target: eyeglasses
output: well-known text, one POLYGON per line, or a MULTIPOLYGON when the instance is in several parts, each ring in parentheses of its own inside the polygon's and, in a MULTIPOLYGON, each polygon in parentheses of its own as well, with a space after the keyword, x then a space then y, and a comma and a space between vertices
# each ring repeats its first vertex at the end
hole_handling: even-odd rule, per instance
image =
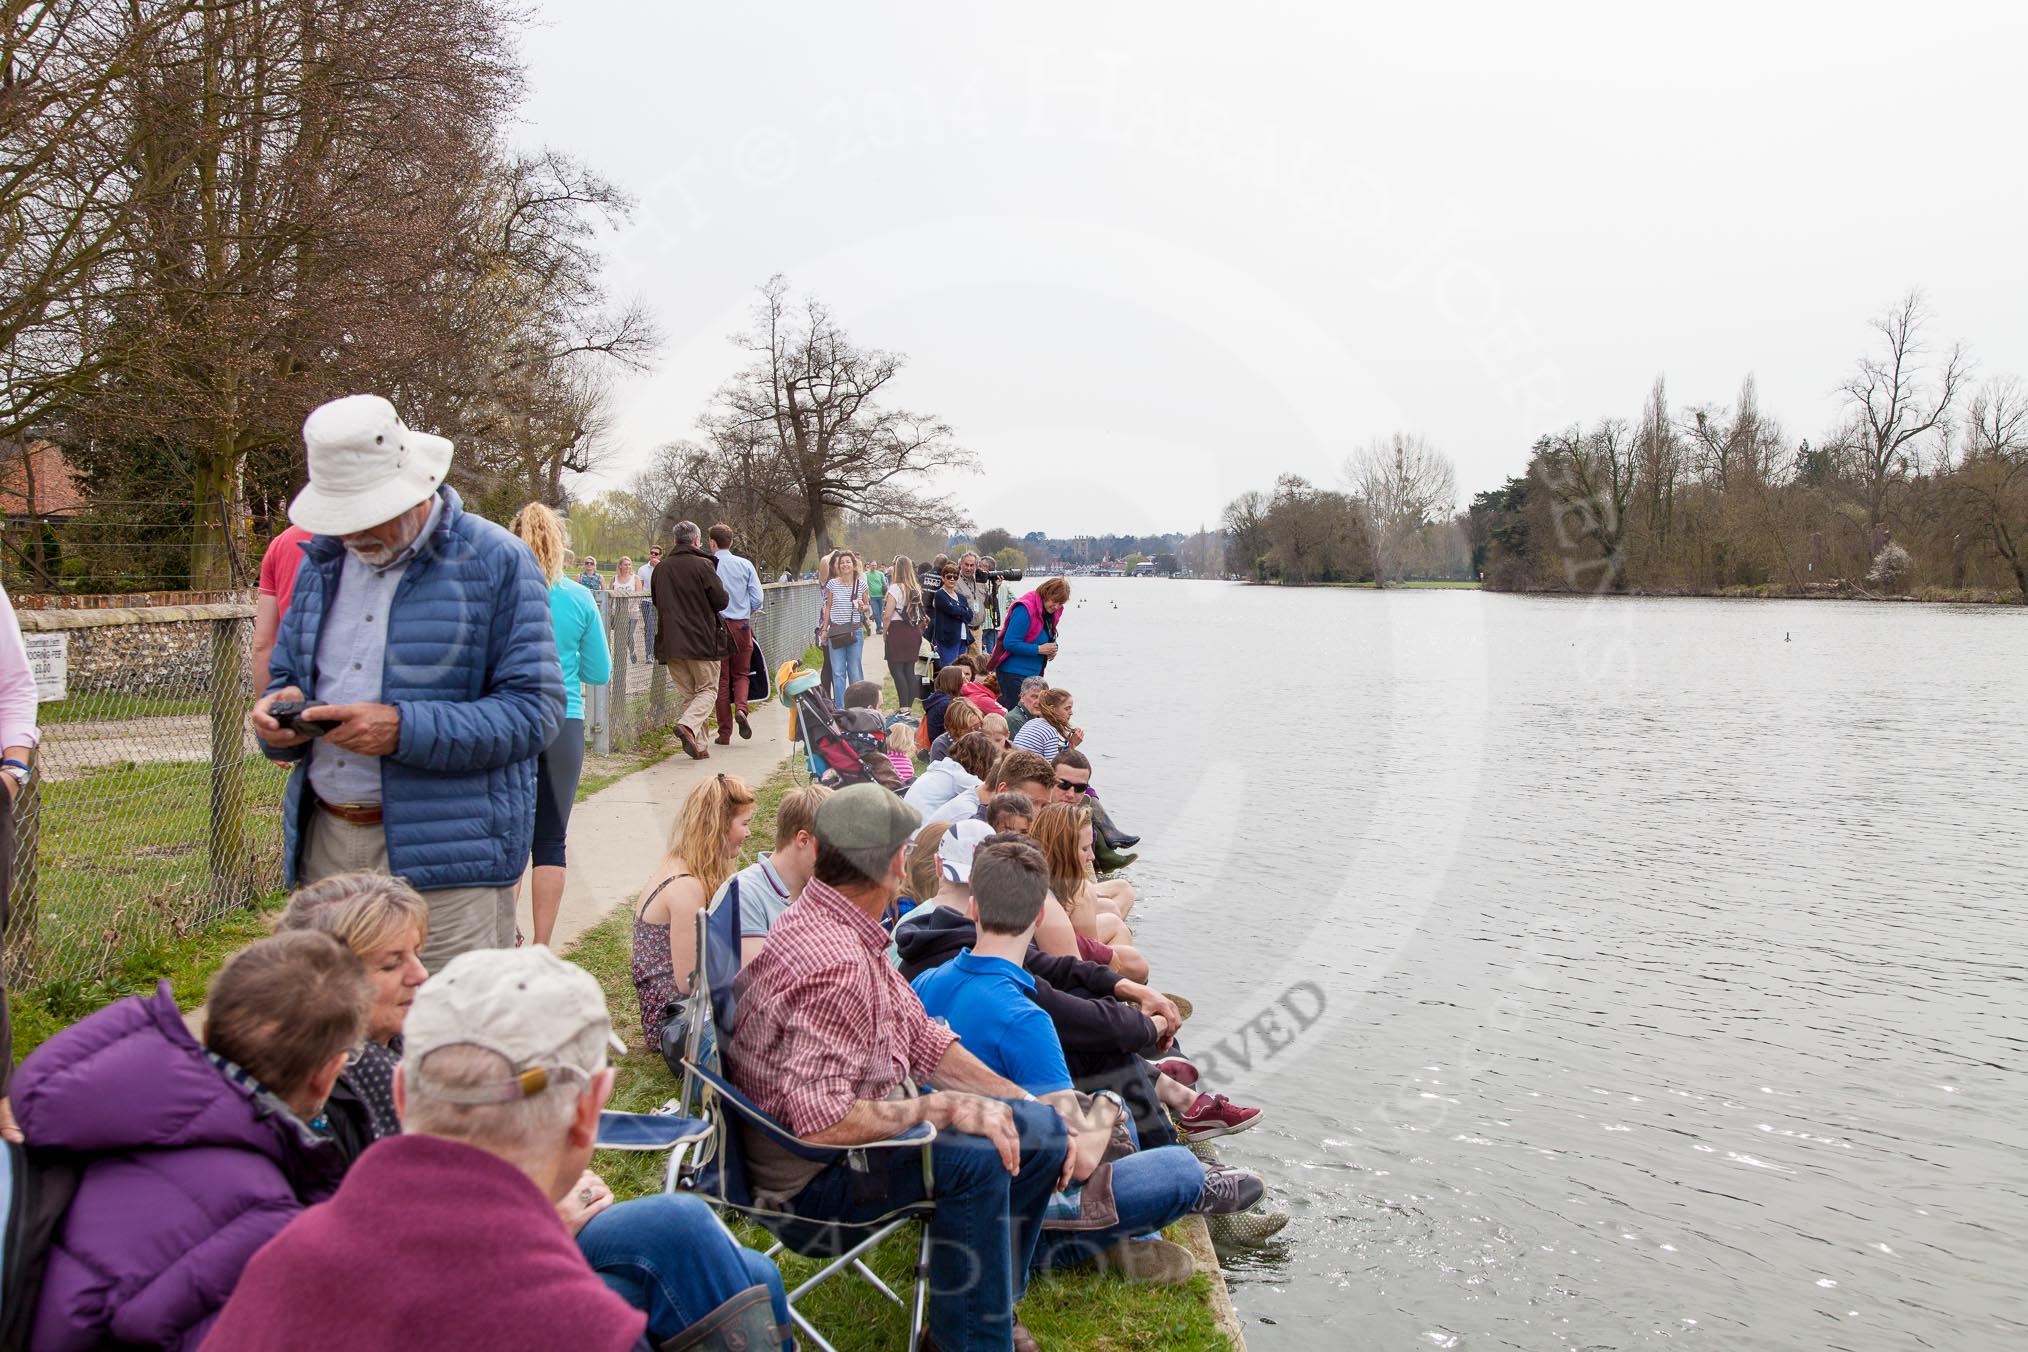
POLYGON ((1070 781, 1059 777, 1056 781, 1056 785, 1059 789, 1080 794, 1090 793, 1090 785, 1088 781, 1082 782, 1070 781))

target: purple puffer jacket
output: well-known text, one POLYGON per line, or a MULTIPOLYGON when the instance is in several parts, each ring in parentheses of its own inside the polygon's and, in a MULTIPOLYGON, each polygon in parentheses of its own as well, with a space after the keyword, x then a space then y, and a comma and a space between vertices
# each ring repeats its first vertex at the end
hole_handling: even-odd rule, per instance
POLYGON ((164 981, 153 999, 130 998, 101 1010, 42 1044, 19 1068, 12 1087, 13 1110, 29 1142, 92 1156, 52 1247, 30 1345, 38 1352, 73 1352, 108 1341, 189 1350, 199 1345, 252 1255, 304 1208, 334 1191, 345 1166, 338 1150, 295 1119, 271 1094, 250 1092, 226 1078, 192 1037, 164 981))

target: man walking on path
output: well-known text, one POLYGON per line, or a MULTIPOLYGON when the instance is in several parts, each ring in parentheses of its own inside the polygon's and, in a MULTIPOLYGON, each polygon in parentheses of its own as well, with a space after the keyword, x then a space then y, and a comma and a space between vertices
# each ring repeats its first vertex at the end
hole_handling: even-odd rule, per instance
POLYGON ((884 570, 878 562, 873 562, 868 568, 865 577, 872 614, 873 627, 876 634, 883 633, 883 603, 889 580, 884 570))
POLYGON ((729 600, 720 613, 731 635, 731 648, 720 664, 716 706, 717 744, 729 744, 735 718, 742 738, 752 738, 747 697, 753 642, 751 621, 764 607, 764 593, 754 564, 731 552, 733 530, 722 522, 709 529, 717 574, 729 600))
POLYGON ((654 567, 651 585, 658 623, 656 658, 667 666, 681 709, 675 731, 691 759, 707 759, 710 753, 704 745, 704 731, 717 691, 727 642, 726 627, 721 615, 731 599, 718 574, 716 560, 699 547, 700 531, 695 523, 684 519, 674 527, 672 552, 654 567))
POLYGON ((293 592, 295 579, 302 561, 302 546, 312 538, 312 533, 292 524, 273 539, 264 551, 259 570, 251 671, 256 695, 266 691, 269 681, 268 662, 282 618, 286 615, 293 592))
POLYGON ((286 783, 283 810, 285 882, 291 889, 341 872, 368 871, 403 876, 429 903, 431 924, 421 961, 433 974, 460 952, 513 945, 515 895, 532 841, 537 757, 561 725, 565 703, 545 581, 530 552, 500 526, 469 514, 443 479, 454 450, 449 440, 406 428, 386 399, 358 394, 315 409, 303 425, 310 481, 289 507, 291 520, 317 535, 304 549, 302 575, 271 654, 269 691, 254 706, 252 723, 270 759, 304 764, 286 783), (300 722, 278 723, 269 709, 284 699, 308 703, 300 722))

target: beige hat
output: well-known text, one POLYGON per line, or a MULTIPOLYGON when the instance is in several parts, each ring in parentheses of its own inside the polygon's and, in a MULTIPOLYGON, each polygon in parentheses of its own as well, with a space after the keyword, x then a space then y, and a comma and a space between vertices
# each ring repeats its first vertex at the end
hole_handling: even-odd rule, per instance
POLYGON ((454 451, 449 439, 407 428, 387 399, 372 395, 353 395, 327 402, 311 412, 303 427, 309 482, 289 506, 290 522, 317 535, 349 535, 392 520, 429 498, 443 482, 454 451))
POLYGON ((431 1096, 460 1104, 506 1102, 535 1095, 562 1079, 588 1080, 606 1066, 605 1044, 626 1051, 613 1033, 603 993, 594 977, 539 945, 524 948, 475 950, 458 955, 420 988, 403 1028, 405 1073, 413 1080, 429 1053, 452 1046, 472 1046, 496 1053, 509 1061, 515 1077, 496 1086, 448 1092, 431 1087, 431 1096), (582 1037, 596 1028, 597 1040, 582 1037))

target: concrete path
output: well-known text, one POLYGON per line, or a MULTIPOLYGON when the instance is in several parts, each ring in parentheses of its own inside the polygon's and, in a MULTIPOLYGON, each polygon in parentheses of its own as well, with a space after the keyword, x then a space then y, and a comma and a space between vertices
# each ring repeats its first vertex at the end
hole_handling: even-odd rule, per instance
MULTIPOLYGON (((683 801, 696 785, 715 773, 734 773, 756 788, 769 778, 789 753, 788 710, 773 702, 754 706, 749 718, 755 734, 751 741, 735 737, 727 747, 710 744, 711 758, 694 762, 678 750, 670 759, 625 777, 574 806, 569 828, 566 888, 551 946, 560 953, 616 906, 632 903, 663 856, 683 801)), ((524 933, 532 932, 527 885, 524 881, 517 917, 524 933)))

